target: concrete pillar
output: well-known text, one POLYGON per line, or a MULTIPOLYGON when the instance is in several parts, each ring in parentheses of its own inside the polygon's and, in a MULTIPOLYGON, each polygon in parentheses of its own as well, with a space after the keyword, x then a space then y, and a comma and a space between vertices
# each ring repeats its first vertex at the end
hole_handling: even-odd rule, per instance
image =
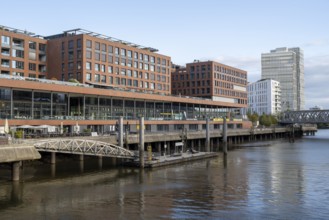
POLYGON ((206 147, 205 151, 207 152, 210 152, 210 135, 209 122, 209 118, 207 118, 206 121, 206 144, 205 149, 206 147))
POLYGON ((139 152, 140 164, 140 168, 144 168, 144 117, 140 117, 139 124, 140 125, 139 128, 140 128, 139 135, 139 152))
POLYGON ((51 164, 51 177, 55 177, 56 175, 56 164, 51 164))
POLYGON ((200 153, 201 149, 201 139, 198 139, 198 150, 200 153))
POLYGON ((227 124, 226 117, 223 117, 223 151, 224 155, 227 155, 227 124))
POLYGON ((157 150, 159 153, 160 156, 161 154, 161 142, 158 142, 157 145, 157 150))
POLYGON ((56 152, 51 152, 51 159, 50 163, 52 164, 56 164, 56 152))
POLYGON ((84 161, 80 161, 79 164, 80 169, 80 173, 83 173, 84 171, 84 161))
POLYGON ((79 156, 79 161, 84 161, 84 155, 82 154, 80 155, 79 156))
POLYGON ((21 165, 20 161, 15 161, 17 162, 13 162, 12 165, 12 181, 19 181, 20 177, 20 163, 21 165))
POLYGON ((102 169, 103 159, 103 157, 102 156, 98 156, 98 165, 99 169, 102 169))
POLYGON ((195 140, 193 138, 190 143, 191 145, 191 149, 194 149, 194 144, 195 140))
POLYGON ((123 118, 122 115, 119 119, 118 123, 119 123, 118 139, 118 145, 121 147, 123 147, 124 144, 123 139, 124 132, 123 131, 123 118))

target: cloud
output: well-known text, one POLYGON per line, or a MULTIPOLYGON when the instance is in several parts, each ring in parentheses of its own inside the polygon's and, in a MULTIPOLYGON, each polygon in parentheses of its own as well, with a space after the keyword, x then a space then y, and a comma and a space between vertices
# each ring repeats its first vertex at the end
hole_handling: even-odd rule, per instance
POLYGON ((328 87, 329 73, 329 55, 325 55, 319 56, 309 58, 305 60, 305 73, 304 77, 305 85, 305 104, 306 110, 316 105, 324 107, 325 109, 329 109, 329 96, 327 95, 329 91, 328 87))
POLYGON ((327 39, 318 39, 311 41, 303 44, 302 47, 302 48, 313 47, 320 47, 329 45, 329 40, 327 39))

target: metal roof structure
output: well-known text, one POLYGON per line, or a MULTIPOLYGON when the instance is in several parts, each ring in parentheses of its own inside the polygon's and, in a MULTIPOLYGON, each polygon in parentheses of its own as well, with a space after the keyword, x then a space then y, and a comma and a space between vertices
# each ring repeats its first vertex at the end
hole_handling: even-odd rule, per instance
POLYGON ((86 34, 93 37, 96 37, 101 39, 119 43, 134 47, 136 48, 148 50, 152 52, 158 52, 158 49, 153 48, 151 47, 147 47, 133 43, 116 38, 108 36, 94 32, 79 28, 75 29, 69 30, 63 32, 65 36, 66 35, 73 35, 86 34))
POLYGON ((35 33, 27 31, 28 30, 22 30, 14 28, 13 28, 6 26, 0 25, 0 30, 3 30, 13 32, 15 33, 27 35, 33 37, 42 38, 44 37, 40 35, 36 35, 35 33))

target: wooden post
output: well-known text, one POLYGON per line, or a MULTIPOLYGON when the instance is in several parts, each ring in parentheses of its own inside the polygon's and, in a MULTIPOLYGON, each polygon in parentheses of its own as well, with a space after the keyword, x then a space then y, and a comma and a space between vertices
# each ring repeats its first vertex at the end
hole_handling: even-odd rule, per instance
POLYGON ((226 117, 223 117, 223 152, 226 157, 227 154, 227 126, 226 117))
POLYGON ((139 154, 140 164, 140 168, 144 168, 144 117, 140 117, 139 124, 140 125, 139 128, 140 129, 139 132, 139 154))

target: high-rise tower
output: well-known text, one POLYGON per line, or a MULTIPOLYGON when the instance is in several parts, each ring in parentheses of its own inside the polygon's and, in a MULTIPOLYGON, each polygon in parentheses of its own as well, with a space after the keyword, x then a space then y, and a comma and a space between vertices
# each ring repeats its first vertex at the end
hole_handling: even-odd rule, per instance
POLYGON ((304 109, 304 60, 303 51, 299 48, 288 48, 284 47, 282 48, 278 48, 269 52, 271 53, 263 53, 261 57, 262 59, 262 79, 271 79, 279 81, 281 86, 281 107, 282 111, 291 110, 300 110, 304 109))

